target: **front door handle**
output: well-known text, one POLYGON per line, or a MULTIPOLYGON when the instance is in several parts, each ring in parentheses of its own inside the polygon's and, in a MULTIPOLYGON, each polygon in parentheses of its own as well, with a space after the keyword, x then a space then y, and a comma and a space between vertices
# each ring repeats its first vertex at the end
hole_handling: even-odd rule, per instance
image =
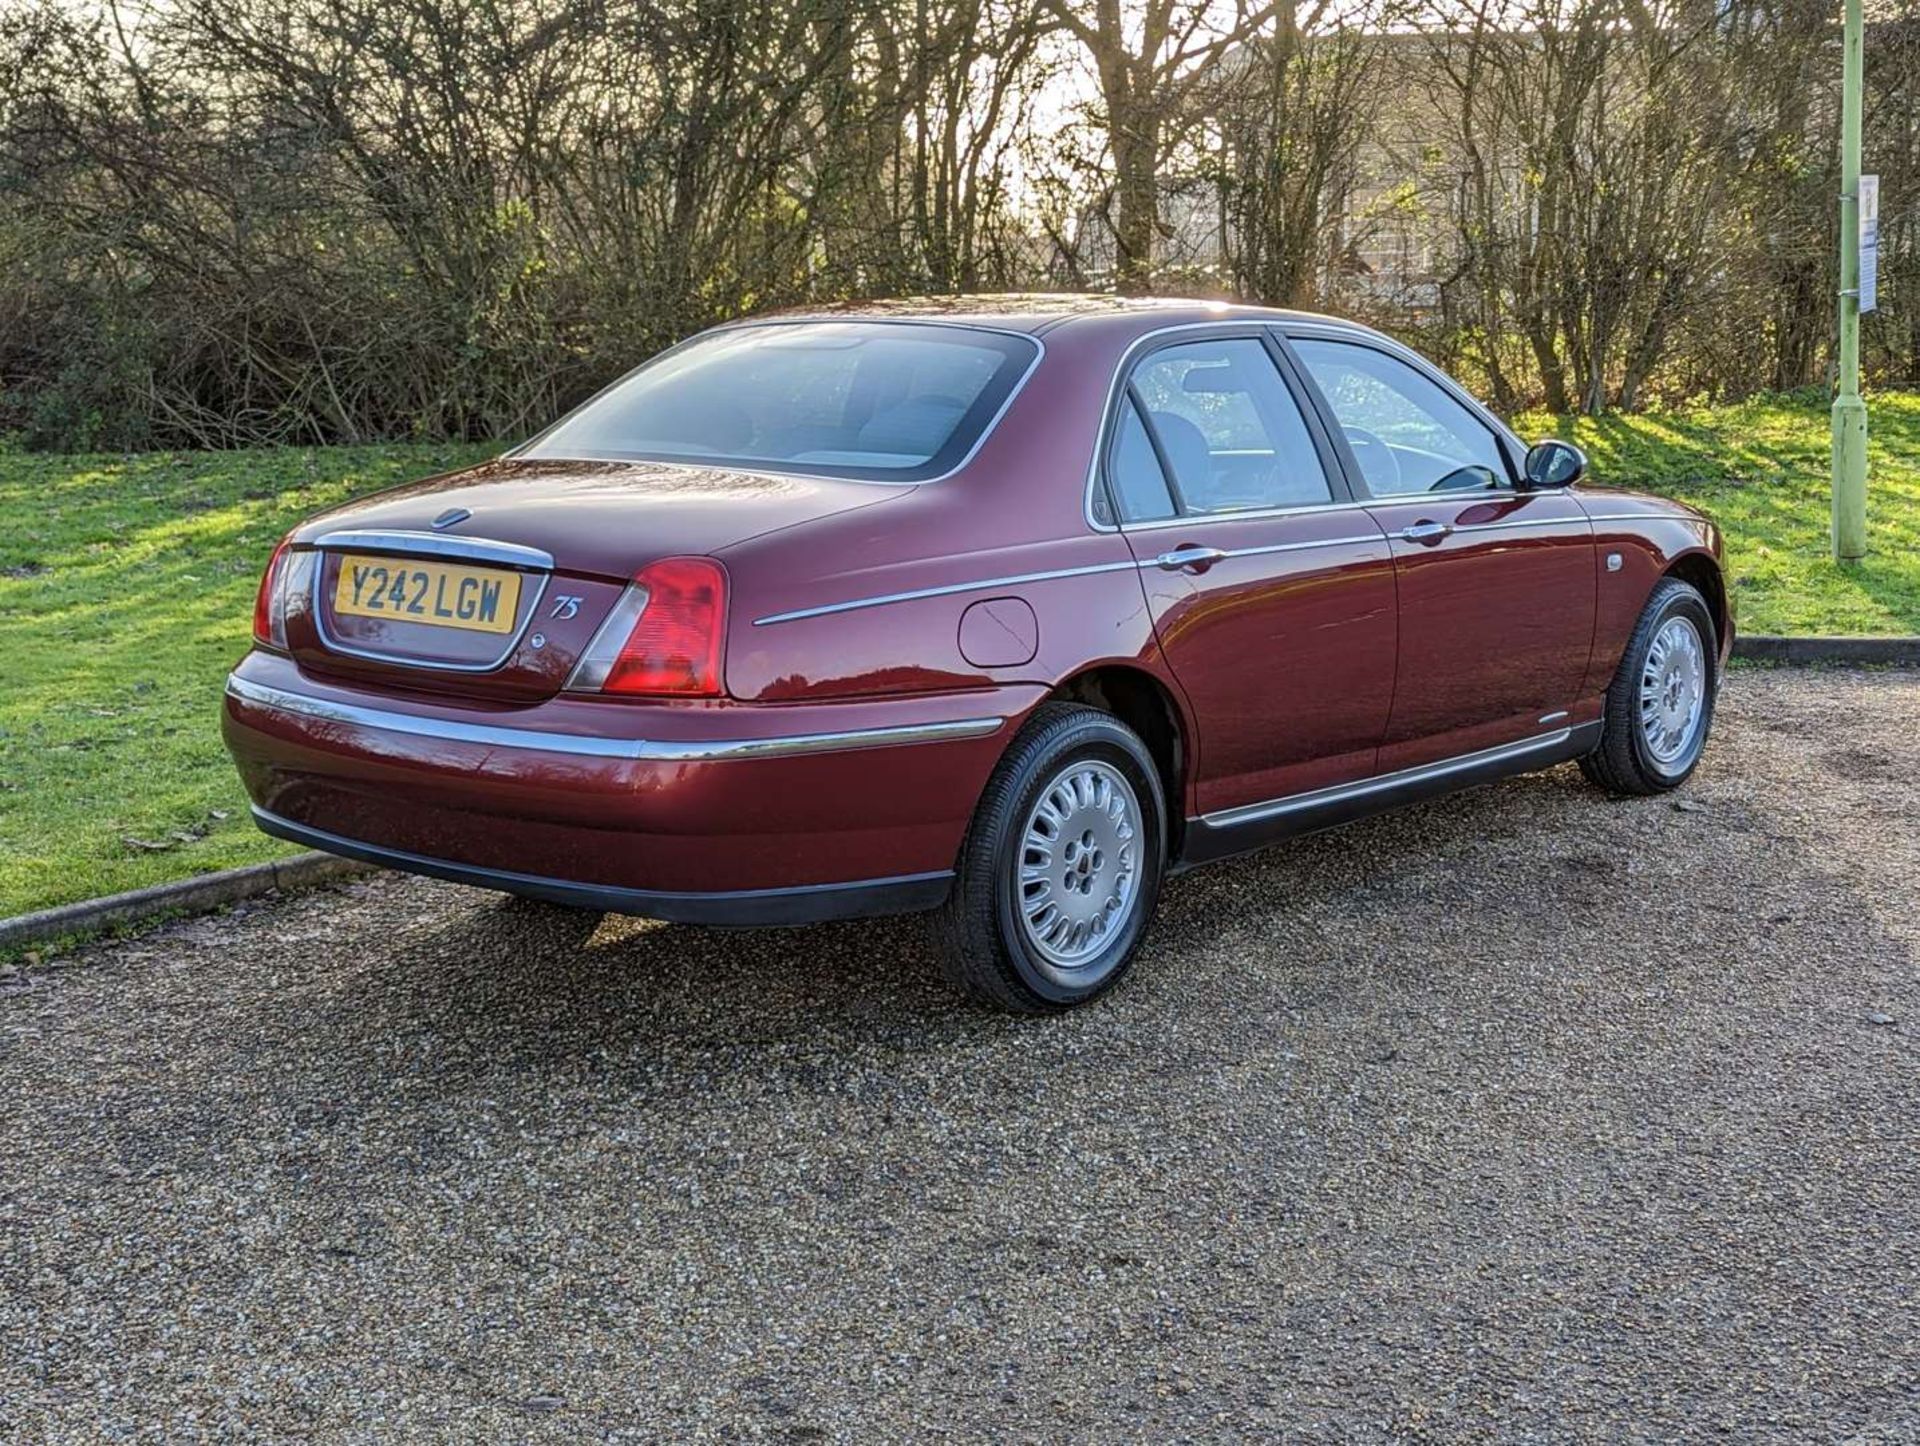
POLYGON ((1157 566, 1163 570, 1172 571, 1188 570, 1202 571, 1214 564, 1224 560, 1230 555, 1222 549, 1188 545, 1159 555, 1156 559, 1157 566))
POLYGON ((1422 520, 1403 529, 1400 535, 1404 540, 1425 545, 1434 545, 1450 535, 1454 529, 1450 524, 1431 520, 1422 520))

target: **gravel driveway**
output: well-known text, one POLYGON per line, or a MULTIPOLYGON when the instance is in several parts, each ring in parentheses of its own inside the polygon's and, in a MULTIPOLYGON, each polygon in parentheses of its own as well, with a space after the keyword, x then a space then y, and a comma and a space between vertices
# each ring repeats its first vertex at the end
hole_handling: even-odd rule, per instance
POLYGON ((167 927, 0 983, 0 1437, 10 1440, 260 1438, 511 1440, 775 1439, 1757 1439, 1887 1442, 1920 1440, 1920 674, 1739 673, 1727 690, 1718 741, 1680 801, 1608 802, 1562 768, 1177 880, 1131 981, 1081 1014, 1036 1024, 973 1012, 942 992, 914 920, 748 935, 576 917, 397 876, 167 927))

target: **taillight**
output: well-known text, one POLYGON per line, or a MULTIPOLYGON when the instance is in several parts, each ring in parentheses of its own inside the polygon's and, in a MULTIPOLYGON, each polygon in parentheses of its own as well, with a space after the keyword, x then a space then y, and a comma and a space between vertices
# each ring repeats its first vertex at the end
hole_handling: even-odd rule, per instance
POLYGON ((568 688, 629 696, 712 697, 721 694, 721 656, 726 606, 726 574, 717 561, 702 557, 677 557, 657 561, 642 568, 581 656, 568 683, 568 688))
POLYGON ((288 546, 291 539, 290 534, 277 544, 262 575, 255 601, 252 630, 255 641, 261 645, 284 650, 286 646, 285 631, 285 610, 282 586, 288 546))

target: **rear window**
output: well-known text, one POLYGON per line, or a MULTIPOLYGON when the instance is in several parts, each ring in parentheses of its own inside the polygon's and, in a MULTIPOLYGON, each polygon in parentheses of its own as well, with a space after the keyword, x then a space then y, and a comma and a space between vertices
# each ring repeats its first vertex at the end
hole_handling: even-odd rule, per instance
POLYGON ((668 460, 880 481, 917 482, 951 471, 972 450, 1039 353, 1036 343, 1021 336, 938 324, 835 322, 755 325, 703 335, 658 356, 536 438, 516 455, 532 458, 668 460))

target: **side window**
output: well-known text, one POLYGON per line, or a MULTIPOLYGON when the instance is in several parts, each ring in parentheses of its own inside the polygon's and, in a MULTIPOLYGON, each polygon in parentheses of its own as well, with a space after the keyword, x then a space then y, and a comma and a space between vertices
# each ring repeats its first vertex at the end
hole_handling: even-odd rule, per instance
POLYGON ((1158 520, 1174 516, 1176 511, 1165 475, 1134 401, 1130 396, 1124 400, 1120 421, 1113 442, 1109 472, 1115 497, 1123 519, 1129 521, 1158 520))
POLYGON ((1292 347, 1313 377, 1343 431, 1372 495, 1387 496, 1454 490, 1475 490, 1507 484, 1510 479, 1495 436, 1478 418, 1439 385, 1402 360, 1365 345, 1317 339, 1295 339, 1292 347))
POLYGON ((1249 338, 1218 338, 1155 350, 1135 366, 1128 389, 1131 404, 1123 415, 1114 455, 1115 491, 1126 520, 1143 520, 1150 516, 1206 514, 1330 502, 1332 488, 1299 409, 1262 343, 1249 338), (1151 434, 1158 485, 1142 481, 1148 470, 1136 459, 1137 474, 1132 484, 1122 480, 1120 464, 1130 426, 1139 426, 1141 443, 1151 434), (1141 505, 1161 510, 1134 513, 1130 497, 1138 495, 1141 505))

